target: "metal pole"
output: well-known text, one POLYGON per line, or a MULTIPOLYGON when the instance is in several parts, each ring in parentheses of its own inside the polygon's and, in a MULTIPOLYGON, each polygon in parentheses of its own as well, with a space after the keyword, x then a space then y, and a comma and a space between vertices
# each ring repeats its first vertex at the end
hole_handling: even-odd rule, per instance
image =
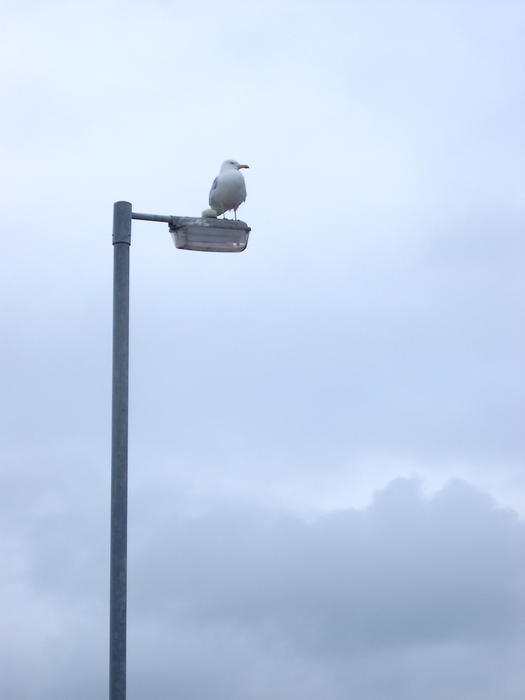
POLYGON ((129 256, 131 237, 132 205, 128 202, 121 201, 114 204, 113 236, 114 260, 113 298, 113 368, 112 391, 112 445, 111 468, 111 533, 110 578, 110 621, 109 700, 126 700, 126 601, 127 579, 127 477, 128 445, 128 383, 129 337, 129 256))

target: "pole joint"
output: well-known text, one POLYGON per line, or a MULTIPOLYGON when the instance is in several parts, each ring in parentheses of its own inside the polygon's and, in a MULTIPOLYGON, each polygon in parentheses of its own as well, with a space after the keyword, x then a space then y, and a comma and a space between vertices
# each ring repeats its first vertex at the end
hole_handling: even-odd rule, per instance
POLYGON ((130 202, 124 201, 120 201, 114 203, 113 234, 113 244, 122 243, 129 245, 131 244, 132 206, 130 202))

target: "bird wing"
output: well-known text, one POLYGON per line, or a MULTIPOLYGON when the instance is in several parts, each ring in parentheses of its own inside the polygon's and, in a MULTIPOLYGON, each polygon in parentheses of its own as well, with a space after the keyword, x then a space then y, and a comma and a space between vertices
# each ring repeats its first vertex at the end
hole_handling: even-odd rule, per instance
POLYGON ((213 206, 212 201, 212 197, 214 192, 217 188, 218 184, 218 175, 214 180, 211 187, 209 195, 209 202, 210 206, 213 206))

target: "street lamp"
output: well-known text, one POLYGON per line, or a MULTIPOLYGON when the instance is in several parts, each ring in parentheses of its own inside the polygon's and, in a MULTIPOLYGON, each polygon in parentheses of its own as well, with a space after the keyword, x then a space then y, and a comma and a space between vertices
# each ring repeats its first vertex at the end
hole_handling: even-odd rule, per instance
POLYGON ((113 291, 113 358, 112 381, 112 443, 111 466, 111 542, 110 565, 110 623, 109 700, 126 700, 126 612, 127 590, 127 501, 128 423, 129 325, 129 257, 132 219, 168 223, 176 247, 189 250, 219 252, 241 252, 246 248, 250 229, 244 222, 213 218, 200 218, 153 215, 133 212, 131 203, 124 201, 114 203, 113 234, 114 262, 113 291))

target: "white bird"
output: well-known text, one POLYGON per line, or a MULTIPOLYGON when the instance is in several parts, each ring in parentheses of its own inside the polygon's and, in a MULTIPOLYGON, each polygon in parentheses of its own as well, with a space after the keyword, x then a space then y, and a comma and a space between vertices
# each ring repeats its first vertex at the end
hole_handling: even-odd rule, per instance
POLYGON ((249 166, 244 164, 240 164, 234 160, 227 160, 222 163, 219 175, 214 179, 209 196, 209 204, 218 215, 223 214, 230 209, 234 211, 235 220, 237 220, 236 212, 238 207, 246 200, 246 188, 244 178, 240 170, 249 166))

